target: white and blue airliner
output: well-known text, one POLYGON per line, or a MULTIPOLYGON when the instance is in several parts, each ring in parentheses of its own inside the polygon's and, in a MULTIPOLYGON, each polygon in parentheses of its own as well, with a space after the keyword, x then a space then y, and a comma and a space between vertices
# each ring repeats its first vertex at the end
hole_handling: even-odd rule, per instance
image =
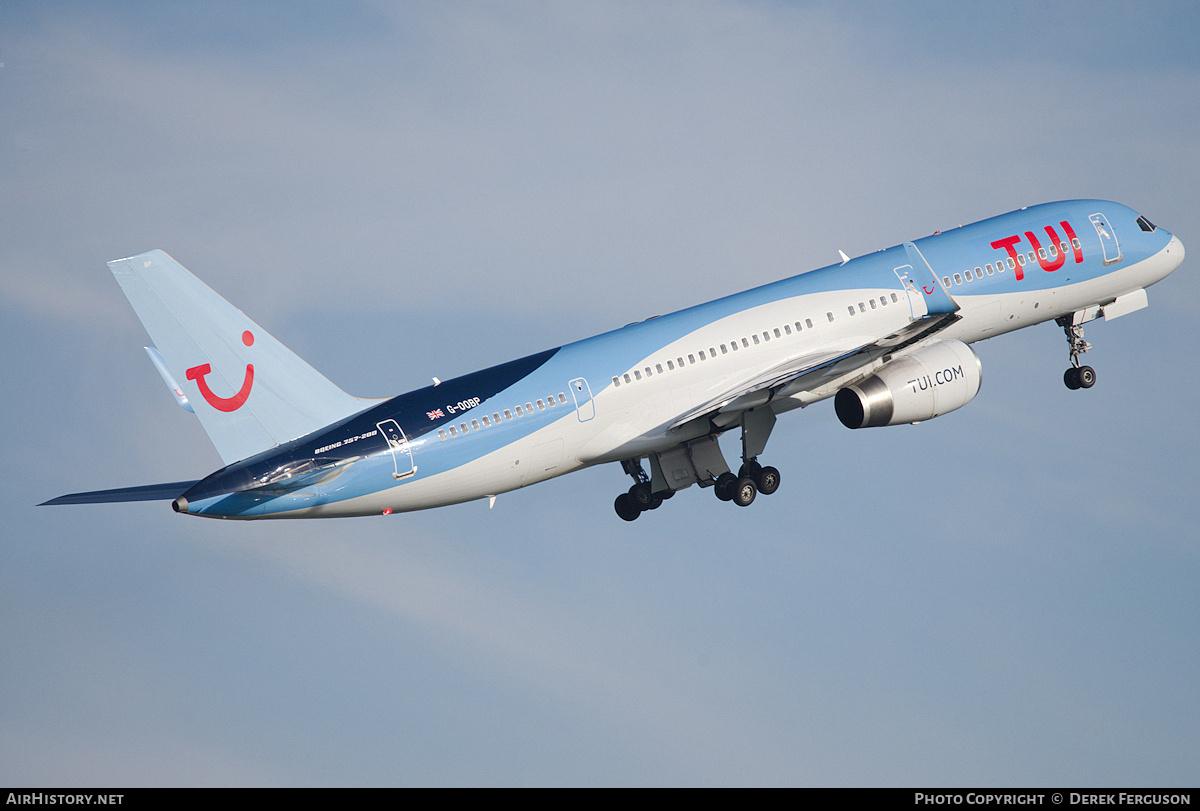
POLYGON ((631 521, 692 484, 712 488, 718 498, 744 507, 778 489, 780 472, 759 462, 780 414, 832 397, 840 421, 851 429, 921 422, 957 409, 977 396, 982 366, 970 343, 1054 319, 1066 333, 1071 364, 1063 378, 1069 389, 1090 389, 1097 376, 1079 357, 1088 350, 1081 325, 1102 316, 1109 320, 1147 306, 1147 288, 1173 272, 1185 257, 1180 240, 1124 205, 1098 200, 1074 200, 1033 206, 859 257, 698 305, 381 401, 346 394, 160 249, 108 263, 153 342, 146 350, 179 404, 197 415, 226 465, 202 479, 61 496, 46 505, 169 499, 177 513, 231 519, 290 518, 384 515, 487 498, 590 466, 618 462, 633 482, 614 502, 618 516, 631 521), (718 443, 723 433, 740 429, 741 457, 735 473, 718 443))

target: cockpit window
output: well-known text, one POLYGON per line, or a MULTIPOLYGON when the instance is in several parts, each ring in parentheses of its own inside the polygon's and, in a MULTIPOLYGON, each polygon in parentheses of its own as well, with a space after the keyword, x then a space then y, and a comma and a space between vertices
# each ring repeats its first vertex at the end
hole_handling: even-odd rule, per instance
POLYGON ((1139 216, 1137 219, 1137 223, 1142 231, 1148 232, 1152 232, 1156 230, 1156 226, 1143 216, 1139 216))

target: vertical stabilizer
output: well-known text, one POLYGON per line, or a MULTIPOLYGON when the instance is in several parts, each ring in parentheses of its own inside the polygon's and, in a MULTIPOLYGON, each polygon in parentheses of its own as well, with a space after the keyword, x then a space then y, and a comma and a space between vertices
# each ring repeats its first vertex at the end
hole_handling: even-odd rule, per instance
POLYGON ((107 263, 147 331, 171 375, 178 382, 224 462, 231 463, 309 433, 363 409, 368 402, 348 395, 161 250, 152 251, 107 263))

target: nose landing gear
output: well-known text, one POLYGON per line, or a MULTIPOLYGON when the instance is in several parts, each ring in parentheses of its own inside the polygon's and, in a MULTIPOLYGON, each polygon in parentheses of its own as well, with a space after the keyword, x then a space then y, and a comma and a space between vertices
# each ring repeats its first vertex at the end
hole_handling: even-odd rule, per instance
POLYGON ((1064 384, 1071 390, 1091 388, 1095 383, 1096 375, 1092 366, 1080 365, 1079 356, 1090 350, 1091 346, 1084 338, 1084 332, 1082 326, 1082 312, 1061 316, 1055 322, 1062 327, 1067 338, 1072 366, 1064 374, 1064 384))

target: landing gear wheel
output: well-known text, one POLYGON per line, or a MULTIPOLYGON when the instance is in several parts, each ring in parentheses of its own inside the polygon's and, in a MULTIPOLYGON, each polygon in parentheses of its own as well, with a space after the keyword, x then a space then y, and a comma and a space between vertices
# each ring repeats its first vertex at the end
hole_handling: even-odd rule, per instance
POLYGON ((752 460, 744 462, 740 469, 738 474, 739 478, 750 478, 757 481, 760 474, 763 468, 757 461, 752 459, 752 460))
POLYGON ((778 470, 771 466, 761 467, 758 475, 755 479, 758 492, 764 495, 770 495, 776 492, 780 485, 780 474, 778 470))
POLYGON ((738 477, 730 472, 727 472, 720 475, 717 479, 714 485, 714 491, 717 498, 722 501, 731 501, 734 497, 734 489, 738 483, 738 477))
POLYGON ((1079 389, 1081 386, 1079 371, 1081 370, 1075 367, 1071 367, 1066 370, 1063 377, 1064 383, 1068 389, 1075 390, 1079 389))
POLYGON ((1091 388, 1095 383, 1096 377, 1094 369, 1089 366, 1083 366, 1078 368, 1076 377, 1079 387, 1084 389, 1091 388))
POLYGON ((658 499, 656 504, 655 498, 648 484, 644 483, 636 483, 628 490, 628 496, 633 505, 640 511, 653 509, 661 504, 661 498, 658 499))
POLYGON ((748 477, 741 477, 737 481, 733 490, 732 501, 739 506, 744 507, 748 506, 754 501, 757 494, 757 488, 753 480, 748 477))
POLYGON ((614 507, 617 514, 620 518, 626 521, 633 521, 640 515, 641 511, 637 507, 630 497, 628 493, 621 493, 615 500, 614 507))

